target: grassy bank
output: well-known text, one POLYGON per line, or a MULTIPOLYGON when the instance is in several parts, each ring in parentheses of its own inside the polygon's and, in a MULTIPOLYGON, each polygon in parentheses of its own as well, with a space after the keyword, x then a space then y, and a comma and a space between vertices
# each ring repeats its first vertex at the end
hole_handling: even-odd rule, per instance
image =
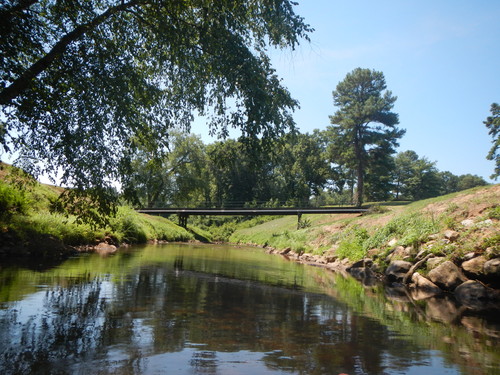
POLYGON ((109 225, 104 228, 94 228, 86 224, 79 224, 74 216, 69 216, 56 212, 52 208, 62 190, 57 187, 41 184, 9 166, 2 163, 0 174, 0 251, 12 255, 28 253, 35 253, 49 256, 51 252, 60 253, 67 250, 69 246, 92 246, 104 241, 112 245, 143 243, 150 241, 189 241, 204 235, 197 233, 196 229, 189 231, 162 217, 152 216, 137 213, 132 208, 124 206, 119 207, 116 216, 110 219, 109 225))
POLYGON ((374 256, 383 261, 386 255, 396 247, 407 249, 409 254, 416 255, 420 249, 427 248, 431 251, 449 258, 460 257, 469 252, 481 253, 489 249, 495 252, 500 251, 500 184, 473 189, 435 198, 399 205, 392 203, 376 205, 365 215, 308 215, 302 229, 297 230, 297 217, 286 217, 253 227, 236 230, 230 237, 230 242, 251 244, 279 249, 289 249, 296 253, 310 253, 314 255, 330 255, 340 259, 347 258, 352 261, 374 256), (455 231, 457 238, 452 242, 446 240, 446 231, 455 231))

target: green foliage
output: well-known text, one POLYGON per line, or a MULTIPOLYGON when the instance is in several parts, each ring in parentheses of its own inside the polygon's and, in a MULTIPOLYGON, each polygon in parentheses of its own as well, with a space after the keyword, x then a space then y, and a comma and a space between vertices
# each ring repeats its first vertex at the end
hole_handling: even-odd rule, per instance
POLYGON ((226 222, 220 226, 212 227, 210 230, 211 236, 212 234, 213 241, 218 242, 227 242, 236 229, 237 225, 235 222, 226 222))
POLYGON ((194 240, 194 235, 190 233, 166 219, 158 216, 151 216, 138 213, 130 208, 121 206, 118 210, 116 217, 112 219, 111 228, 113 232, 120 242, 135 243, 144 243, 149 240, 180 241, 194 240))
POLYGON ((341 258, 347 258, 352 261, 356 261, 362 259, 366 254, 366 249, 365 242, 370 237, 366 229, 355 225, 350 228, 346 231, 344 231, 344 234, 341 238, 336 254, 341 258))
POLYGON ((496 206, 488 210, 486 214, 488 219, 493 219, 500 220, 500 205, 498 206, 496 206))
POLYGON ((423 242, 428 239, 428 236, 437 232, 440 228, 440 224, 436 221, 418 212, 411 213, 396 217, 380 228, 376 229, 374 233, 364 242, 364 247, 366 251, 372 248, 379 248, 383 246, 393 238, 398 238, 398 244, 404 246, 412 246, 417 247, 423 242))
POLYGON ((441 182, 434 162, 430 162, 426 157, 421 158, 413 151, 410 150, 399 153, 395 158, 395 169, 394 173, 395 177, 396 199, 402 198, 417 200, 438 196, 441 191, 441 182))
POLYGON ((125 187, 133 156, 139 151, 149 152, 158 160, 168 151, 169 135, 173 128, 188 129, 195 113, 207 116, 210 134, 226 138, 231 127, 239 128, 245 138, 276 138, 295 125, 291 113, 298 105, 277 77, 267 55, 268 46, 293 48, 313 30, 294 11, 295 3, 289 0, 265 1, 165 1, 143 0, 132 1, 90 0, 85 2, 21 1, 17 7, 3 1, 0 7, 1 22, 0 103, 1 107, 0 144, 7 152, 11 144, 16 145, 20 163, 29 173, 56 176, 60 170, 61 183, 74 189, 69 202, 76 206, 74 213, 79 217, 99 221, 115 209, 117 202, 112 187, 116 180, 125 187), (84 206, 91 203, 93 215, 87 216, 84 206), (83 199, 74 196, 84 194, 83 199))
POLYGON ((484 239, 481 247, 485 249, 487 248, 491 248, 498 253, 499 251, 500 253, 500 233, 497 233, 485 239, 484 239))
POLYGON ((331 162, 343 168, 356 177, 356 188, 355 204, 359 206, 363 203, 364 185, 367 168, 385 170, 385 176, 391 169, 389 157, 394 152, 397 145, 397 140, 402 137, 405 131, 395 127, 399 122, 397 113, 390 112, 396 99, 390 91, 386 91, 386 83, 383 73, 374 70, 357 68, 347 75, 337 86, 333 94, 334 105, 340 108, 329 118, 332 125, 328 129, 330 140, 329 148, 331 162))
POLYGON ((190 207, 197 202, 203 202, 210 193, 209 172, 206 166, 208 162, 205 147, 199 136, 187 134, 179 131, 175 131, 170 133, 170 151, 163 155, 158 155, 145 149, 139 150, 132 158, 130 172, 126 175, 123 188, 129 201, 142 207, 164 207, 168 205, 173 205, 179 207, 190 207))
POLYGON ((21 233, 27 240, 32 233, 48 235, 61 240, 64 244, 76 246, 81 245, 94 244, 97 239, 105 237, 105 230, 94 230, 90 225, 82 224, 77 224, 74 217, 70 218, 60 214, 55 213, 51 214, 47 212, 39 212, 16 221, 15 226, 17 229, 17 233, 21 233))
POLYGON ((493 144, 486 158, 495 162, 495 166, 494 173, 489 177, 497 179, 500 175, 500 151, 499 153, 500 145, 500 107, 497 103, 493 103, 490 108, 491 116, 487 117, 486 121, 483 122, 489 130, 489 134, 492 138, 492 142, 493 144))
POLYGON ((302 219, 298 222, 297 229, 303 229, 311 227, 311 220, 307 219, 302 219))
POLYGON ((309 233, 305 230, 297 230, 297 217, 287 216, 273 220, 268 223, 258 225, 254 227, 239 229, 234 232, 230 237, 230 241, 236 243, 256 244, 264 246, 269 246, 278 249, 282 249, 289 248, 298 253, 312 250, 312 246, 308 245, 309 233))
POLYGON ((5 221, 11 219, 15 215, 23 215, 27 213, 30 206, 33 203, 24 190, 18 189, 0 180, 0 221, 5 221))

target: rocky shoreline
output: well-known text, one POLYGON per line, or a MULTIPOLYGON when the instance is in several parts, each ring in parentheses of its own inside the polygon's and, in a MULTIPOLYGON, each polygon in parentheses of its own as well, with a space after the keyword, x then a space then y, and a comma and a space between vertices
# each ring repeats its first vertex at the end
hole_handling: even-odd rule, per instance
POLYGON ((389 288, 395 289, 413 301, 422 301, 445 295, 452 295, 457 302, 468 309, 476 311, 495 310, 500 310, 500 255, 497 247, 492 247, 483 252, 470 252, 460 256, 446 256, 437 252, 432 252, 432 245, 438 241, 444 241, 450 244, 458 238, 459 233, 448 229, 438 237, 421 246, 418 252, 411 247, 394 246, 398 242, 394 239, 388 252, 375 249, 368 252, 370 256, 354 263, 346 258, 340 260, 335 254, 335 248, 322 255, 293 252, 290 248, 279 250, 267 247, 266 252, 272 254, 277 254, 291 260, 311 265, 324 267, 335 271, 346 272, 358 280, 366 286, 372 286, 377 283, 383 283, 389 288), (380 264, 388 264, 381 268, 380 264), (382 255, 384 261, 380 262, 382 255))

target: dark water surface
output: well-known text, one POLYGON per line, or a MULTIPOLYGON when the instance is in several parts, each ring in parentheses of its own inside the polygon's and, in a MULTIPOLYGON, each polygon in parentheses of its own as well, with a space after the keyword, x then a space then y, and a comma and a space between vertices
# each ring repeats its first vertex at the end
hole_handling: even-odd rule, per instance
POLYGON ((0 264, 0 374, 319 374, 500 374, 500 317, 471 315, 448 299, 436 299, 419 303, 411 302, 402 295, 386 292, 380 286, 364 287, 354 280, 321 268, 301 265, 265 253, 261 250, 223 246, 169 244, 131 248, 106 258, 95 254, 76 257, 56 266, 12 267, 0 264))

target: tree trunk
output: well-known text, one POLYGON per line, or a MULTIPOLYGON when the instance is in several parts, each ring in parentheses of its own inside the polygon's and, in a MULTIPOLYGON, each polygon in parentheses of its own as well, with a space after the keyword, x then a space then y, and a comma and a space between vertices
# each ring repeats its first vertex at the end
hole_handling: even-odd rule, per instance
POLYGON ((356 165, 356 169, 357 187, 355 196, 354 203, 356 207, 361 207, 363 202, 364 184, 364 167, 363 150, 363 146, 361 143, 359 135, 355 140, 354 144, 357 164, 356 165))

